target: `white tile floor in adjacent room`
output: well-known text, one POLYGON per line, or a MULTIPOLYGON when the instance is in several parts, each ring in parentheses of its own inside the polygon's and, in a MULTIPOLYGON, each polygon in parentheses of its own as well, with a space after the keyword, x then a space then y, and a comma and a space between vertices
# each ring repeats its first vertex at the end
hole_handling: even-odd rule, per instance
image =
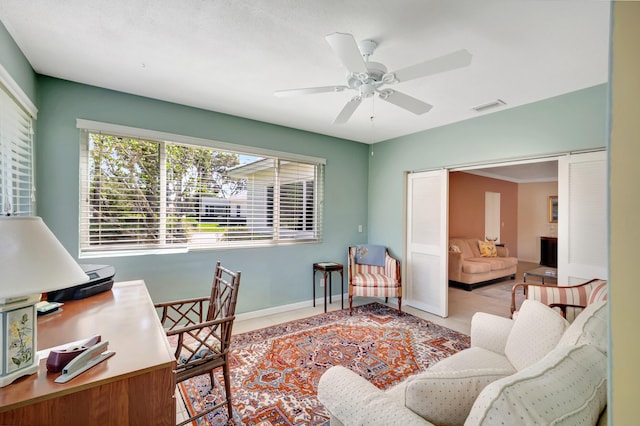
MULTIPOLYGON (((471 318, 475 312, 480 311, 506 317, 510 317, 510 303, 511 293, 506 291, 496 295, 487 295, 488 286, 468 291, 460 288, 450 287, 448 292, 449 300, 448 317, 444 318, 407 306, 403 306, 403 311, 465 334, 470 334, 471 318)), ((233 328, 233 335, 238 334, 282 323, 320 314, 324 312, 324 306, 321 302, 314 307, 303 308, 257 318, 235 321, 233 328)), ((516 281, 521 283, 524 271, 540 266, 537 264, 525 262, 519 262, 516 280, 511 280, 495 283, 498 285, 511 287, 516 281)), ((184 404, 178 391, 176 391, 177 415, 178 422, 188 418, 184 404)), ((375 302, 384 303, 384 299, 354 297, 354 306, 375 302)), ((329 311, 341 309, 339 297, 334 296, 333 303, 327 305, 329 311)), ((390 301, 389 306, 397 307, 397 304, 390 301)), ((345 297, 345 307, 348 308, 348 302, 345 297)))

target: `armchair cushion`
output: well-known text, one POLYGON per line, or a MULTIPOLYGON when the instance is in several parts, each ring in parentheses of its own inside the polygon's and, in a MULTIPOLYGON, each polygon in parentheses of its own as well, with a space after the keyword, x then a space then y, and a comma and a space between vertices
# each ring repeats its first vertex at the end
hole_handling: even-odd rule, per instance
POLYGON ((504 354, 506 343, 512 328, 515 321, 495 315, 482 312, 478 312, 473 315, 471 322, 471 347, 480 347, 499 354, 504 354))
POLYGON ((476 399, 484 387, 496 380, 500 379, 513 374, 513 369, 488 368, 474 369, 450 371, 434 371, 430 369, 408 379, 405 383, 405 406, 427 420, 440 426, 451 426, 463 424, 471 409, 476 399))
POLYGON ((177 368, 189 367, 189 364, 214 357, 220 356, 222 351, 220 337, 215 333, 219 331, 217 325, 218 321, 210 321, 201 325, 191 326, 167 332, 169 345, 174 352, 177 362, 177 368))
POLYGON ((607 357, 590 344, 579 346, 558 346, 539 362, 510 376, 496 381, 486 386, 477 399, 464 425, 533 424, 575 425, 580 424, 596 424, 600 414, 606 405, 607 395, 606 377, 607 373, 607 357))
POLYGON ((518 371, 535 363, 541 359, 555 347, 568 326, 568 322, 559 314, 547 306, 535 300, 525 300, 514 323, 507 339, 504 352, 509 360, 518 371))
POLYGON ((346 368, 339 366, 329 368, 321 377, 318 386, 318 397, 333 418, 338 418, 344 425, 390 425, 394 424, 411 426, 418 425, 432 425, 407 408, 397 399, 381 390, 357 374, 346 368))
POLYGON ((385 246, 375 245, 360 245, 356 246, 354 259, 357 264, 377 266, 385 266, 385 259, 387 250, 385 246))
POLYGON ((472 347, 456 353, 449 357, 442 359, 432 366, 429 367, 429 370, 438 371, 452 371, 472 369, 478 369, 495 368, 503 370, 510 370, 511 375, 517 371, 505 356, 480 347, 472 347))
POLYGON ((352 279, 352 284, 356 286, 388 287, 394 287, 398 284, 396 280, 389 276, 383 274, 369 273, 359 273, 354 275, 352 279))
POLYGON ((177 365, 180 366, 184 365, 190 362, 205 358, 205 357, 209 356, 214 353, 206 348, 202 348, 198 350, 193 354, 185 355, 181 354, 177 361, 177 365))
POLYGON ((608 349, 607 328, 608 330, 607 307, 605 300, 588 305, 578 316, 565 332, 557 345, 571 345, 576 346, 582 344, 589 344, 593 345, 606 355, 608 349))

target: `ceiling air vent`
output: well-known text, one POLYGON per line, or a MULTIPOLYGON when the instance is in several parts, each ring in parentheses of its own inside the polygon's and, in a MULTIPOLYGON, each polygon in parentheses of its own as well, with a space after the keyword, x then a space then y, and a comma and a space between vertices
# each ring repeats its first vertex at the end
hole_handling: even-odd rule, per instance
POLYGON ((471 108, 477 112, 483 112, 489 109, 490 109, 502 106, 507 104, 505 102, 499 99, 495 100, 497 101, 492 101, 492 102, 481 105, 471 108))

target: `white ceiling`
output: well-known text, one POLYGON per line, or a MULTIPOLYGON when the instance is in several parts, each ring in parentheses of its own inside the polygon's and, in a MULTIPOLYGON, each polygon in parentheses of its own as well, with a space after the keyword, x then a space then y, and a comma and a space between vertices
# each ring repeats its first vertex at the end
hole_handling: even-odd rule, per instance
POLYGON ((558 182, 558 161, 553 160, 551 161, 540 161, 514 165, 489 167, 479 167, 469 170, 464 170, 465 172, 491 178, 509 181, 516 183, 529 183, 558 182))
POLYGON ((472 107, 500 99, 508 104, 485 114, 607 82, 608 78, 609 1, 584 0, 555 1, 489 0, 156 0, 0 0, 0 18, 37 73, 74 81, 367 143, 372 143, 478 116, 472 107), (471 66, 395 85, 395 89, 434 105, 430 112, 418 116, 375 98, 366 99, 346 125, 331 124, 353 92, 327 93, 288 98, 275 98, 274 90, 346 84, 346 71, 323 37, 334 32, 352 33, 357 40, 374 39, 379 45, 371 60, 383 63, 392 71, 464 48, 473 55, 471 66))

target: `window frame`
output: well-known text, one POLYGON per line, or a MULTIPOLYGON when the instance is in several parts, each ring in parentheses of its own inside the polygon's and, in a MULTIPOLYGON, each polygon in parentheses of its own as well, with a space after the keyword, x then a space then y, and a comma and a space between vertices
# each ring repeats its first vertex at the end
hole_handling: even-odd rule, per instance
MULTIPOLYGON (((76 125, 80 132, 80 209, 79 258, 86 258, 137 255, 225 249, 265 247, 281 245, 313 243, 321 242, 323 238, 323 216, 322 212, 324 197, 324 168, 326 160, 321 158, 264 149, 150 130, 93 121, 78 118, 76 125), (313 181, 315 182, 313 190, 316 195, 313 208, 314 219, 316 223, 313 230, 314 234, 313 238, 280 238, 277 225, 274 229, 270 239, 252 239, 204 245, 179 245, 171 243, 155 247, 134 248, 136 247, 119 248, 97 247, 92 249, 89 245, 89 216, 84 209, 89 206, 88 194, 89 184, 88 180, 89 148, 89 133, 101 133, 121 137, 146 140, 161 144, 161 152, 167 152, 163 147, 167 144, 183 145, 191 147, 209 149, 221 152, 228 152, 244 155, 257 156, 274 160, 275 164, 283 161, 312 165, 314 170, 313 181)), ((160 180, 166 179, 166 170, 161 170, 160 180)), ((161 223, 158 224, 159 232, 163 232, 161 223)), ((161 182, 160 187, 165 188, 165 184, 161 182)), ((303 187, 307 185, 306 180, 303 187)))
POLYGON ((4 67, 0 63, 0 89, 3 99, 0 100, 0 127, 24 130, 20 137, 15 138, 15 134, 6 135, 4 131, 0 129, 0 215, 31 216, 35 214, 36 207, 35 202, 35 124, 38 110, 28 97, 4 67), (5 111, 5 106, 11 110, 5 111), (7 125, 7 119, 12 121, 7 125), (19 120, 23 120, 22 125, 19 120))

